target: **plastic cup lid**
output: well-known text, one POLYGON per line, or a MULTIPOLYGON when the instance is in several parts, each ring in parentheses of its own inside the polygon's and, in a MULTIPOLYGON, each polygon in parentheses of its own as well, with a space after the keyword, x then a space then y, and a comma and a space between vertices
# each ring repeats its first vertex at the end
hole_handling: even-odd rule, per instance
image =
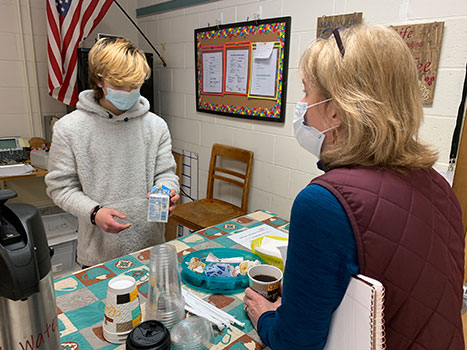
POLYGON ((201 348, 202 345, 210 342, 213 336, 212 326, 210 322, 203 318, 195 316, 192 316, 176 324, 171 331, 172 349, 196 349, 201 348))
POLYGON ((152 350, 170 350, 170 346, 171 342, 170 338, 170 334, 167 328, 161 323, 157 321, 153 320, 149 320, 142 323, 135 327, 131 332, 128 337, 126 341, 126 350, 139 350, 143 349, 152 350))

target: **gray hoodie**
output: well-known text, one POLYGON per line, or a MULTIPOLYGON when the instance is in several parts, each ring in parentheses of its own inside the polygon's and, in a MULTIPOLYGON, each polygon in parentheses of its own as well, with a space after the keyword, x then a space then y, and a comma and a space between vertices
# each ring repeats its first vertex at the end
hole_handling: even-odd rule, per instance
POLYGON ((85 265, 92 265, 113 259, 164 241, 164 224, 147 222, 147 194, 154 185, 163 184, 178 191, 178 178, 175 174, 176 165, 171 152, 171 140, 167 125, 164 120, 149 111, 149 102, 144 97, 140 97, 133 107, 121 115, 114 115, 97 103, 92 90, 87 90, 80 93, 76 110, 60 119, 54 126, 52 144, 49 156, 49 172, 45 178, 48 194, 57 206, 79 218, 78 238, 78 263, 85 265), (132 223, 131 227, 116 234, 105 232, 90 222, 90 212, 97 205, 118 210, 126 216, 125 220, 115 219, 122 223, 132 223))

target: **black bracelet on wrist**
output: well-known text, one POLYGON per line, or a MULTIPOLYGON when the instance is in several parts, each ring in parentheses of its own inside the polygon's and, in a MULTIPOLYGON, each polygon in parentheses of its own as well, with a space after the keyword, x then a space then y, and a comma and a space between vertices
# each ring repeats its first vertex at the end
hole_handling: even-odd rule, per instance
POLYGON ((93 225, 96 225, 95 219, 98 211, 103 207, 101 205, 97 205, 97 206, 93 208, 90 214, 90 220, 93 225))

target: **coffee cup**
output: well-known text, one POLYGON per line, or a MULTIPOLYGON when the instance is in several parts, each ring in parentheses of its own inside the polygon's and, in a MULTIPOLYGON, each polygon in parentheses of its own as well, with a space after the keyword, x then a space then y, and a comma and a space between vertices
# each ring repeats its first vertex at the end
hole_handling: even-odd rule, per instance
POLYGON ((105 339, 112 343, 121 343, 125 342, 126 337, 131 331, 131 330, 141 322, 141 312, 135 278, 129 276, 121 275, 109 280, 107 294, 105 301, 105 309, 103 325, 103 334, 105 339))
POLYGON ((280 293, 282 276, 283 276, 282 271, 278 268, 272 265, 262 264, 251 267, 248 271, 249 282, 249 286, 259 294, 263 296, 270 301, 273 302, 277 299, 280 293))

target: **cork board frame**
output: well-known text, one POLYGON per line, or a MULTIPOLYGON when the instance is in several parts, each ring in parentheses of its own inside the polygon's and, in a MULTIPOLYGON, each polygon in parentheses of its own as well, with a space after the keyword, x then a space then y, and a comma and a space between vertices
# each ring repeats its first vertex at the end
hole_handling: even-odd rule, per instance
MULTIPOLYGON (((291 17, 279 17, 277 18, 263 19, 195 29, 194 33, 195 63, 195 69, 196 111, 245 119, 262 120, 276 122, 285 122, 288 63, 290 39, 291 17), (243 46, 245 42, 249 42, 251 54, 251 44, 259 42, 275 42, 274 47, 279 46, 276 70, 276 77, 275 98, 262 98, 249 93, 249 83, 247 94, 215 94, 203 93, 203 69, 202 54, 211 47, 219 49, 220 45, 228 48, 241 42, 243 46)), ((251 60, 250 54, 248 65, 248 78, 250 81, 251 60)), ((223 76, 225 80, 225 67, 223 65, 223 76)), ((223 62, 225 66, 225 53, 224 52, 223 62)), ((223 82, 223 87, 225 90, 225 81, 223 82)))

